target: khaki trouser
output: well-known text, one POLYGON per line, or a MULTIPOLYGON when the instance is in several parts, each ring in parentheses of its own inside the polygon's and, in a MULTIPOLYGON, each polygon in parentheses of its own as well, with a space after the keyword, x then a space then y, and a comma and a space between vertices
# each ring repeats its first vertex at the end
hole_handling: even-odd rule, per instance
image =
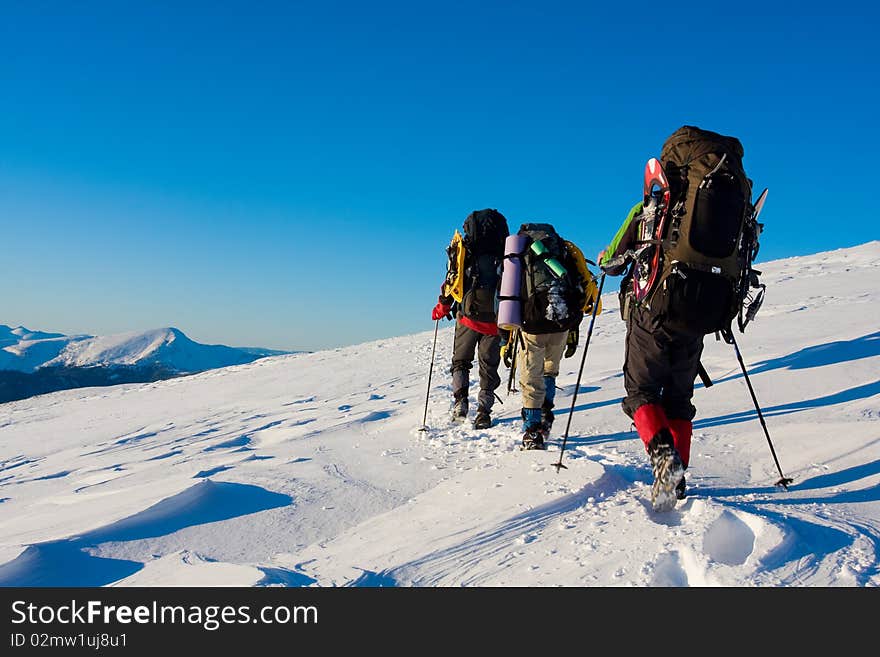
POLYGON ((521 332, 526 347, 519 351, 517 365, 519 369, 523 408, 540 408, 544 402, 545 394, 544 376, 558 377, 560 362, 566 346, 568 331, 556 333, 537 335, 521 332))

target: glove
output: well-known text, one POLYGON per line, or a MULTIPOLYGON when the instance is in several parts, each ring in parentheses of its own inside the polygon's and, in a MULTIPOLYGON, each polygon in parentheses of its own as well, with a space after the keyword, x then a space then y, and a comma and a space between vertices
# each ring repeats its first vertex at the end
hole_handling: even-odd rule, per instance
POLYGON ((451 310, 451 305, 447 305, 442 303, 438 301, 438 302, 432 311, 432 320, 439 320, 445 317, 445 318, 450 320, 452 319, 451 310))
POLYGON ((569 331, 567 338, 566 347, 564 354, 565 359, 574 355, 577 349, 579 338, 579 329, 576 328, 569 331))

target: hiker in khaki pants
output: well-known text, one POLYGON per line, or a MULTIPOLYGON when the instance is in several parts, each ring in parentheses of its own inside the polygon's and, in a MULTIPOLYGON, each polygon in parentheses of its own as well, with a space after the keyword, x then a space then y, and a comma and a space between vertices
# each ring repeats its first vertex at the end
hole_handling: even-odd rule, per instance
POLYGON ((580 249, 560 236, 552 225, 547 223, 523 223, 517 234, 527 236, 525 249, 522 254, 522 283, 521 287, 522 321, 509 337, 503 330, 501 354, 508 366, 508 347, 513 339, 519 342, 517 362, 522 393, 523 449, 544 449, 553 421, 553 409, 556 390, 555 382, 559 372, 561 357, 574 355, 577 347, 578 330, 589 296, 587 292, 592 282, 580 249))

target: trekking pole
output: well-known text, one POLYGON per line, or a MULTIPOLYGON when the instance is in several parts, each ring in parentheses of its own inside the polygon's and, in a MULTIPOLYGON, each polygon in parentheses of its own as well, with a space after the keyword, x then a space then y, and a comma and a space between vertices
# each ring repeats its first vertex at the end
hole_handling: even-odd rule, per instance
POLYGON ((511 364, 507 387, 508 397, 511 392, 518 392, 515 387, 514 379, 517 361, 517 356, 519 329, 514 329, 508 338, 513 342, 507 349, 511 349, 511 364))
POLYGON ((743 372, 744 376, 746 382, 757 412, 760 421, 767 439, 772 455, 781 478, 774 485, 781 486, 788 491, 788 484, 792 483, 794 479, 785 477, 783 473, 778 460, 761 410, 751 383, 744 363, 740 351, 733 335, 733 330, 728 333, 730 343, 734 346, 736 355, 743 372))
POLYGON ((434 358, 436 346, 439 323, 439 319, 435 321, 435 327, 429 372, 424 413, 422 426, 419 429, 419 431, 427 431, 426 420, 432 373, 434 362, 434 358))
POLYGON ((588 330, 581 362, 574 393, 573 392, 571 406, 564 434, 558 463, 551 464, 556 468, 557 474, 562 467, 568 469, 562 462, 562 458, 565 448, 578 392, 580 387, 580 383, 582 374, 598 308, 600 304, 601 295, 606 275, 603 271, 600 279, 597 293, 594 301, 590 324, 588 330))
POLYGON ((697 372, 699 377, 703 383, 705 388, 712 387, 710 386, 714 385, 704 367, 701 362, 698 362, 698 368, 697 372))

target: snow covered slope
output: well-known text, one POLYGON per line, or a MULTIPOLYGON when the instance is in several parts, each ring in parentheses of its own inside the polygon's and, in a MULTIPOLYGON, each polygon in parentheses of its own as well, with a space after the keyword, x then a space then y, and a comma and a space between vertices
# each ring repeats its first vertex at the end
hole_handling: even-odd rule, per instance
MULTIPOLYGON (((736 334, 783 471, 795 481, 788 491, 774 486, 779 475, 732 348, 708 336, 703 361, 715 385, 696 390, 697 417, 688 479, 690 495, 671 512, 659 515, 649 508, 650 466, 629 420, 620 409, 624 329, 615 294, 607 294, 594 331, 564 453, 559 453, 585 340, 574 357, 563 361, 557 420, 549 452, 520 452, 519 396, 500 388, 495 427, 479 431, 448 421, 452 324, 441 322, 430 389, 426 388, 435 326, 426 318, 426 332, 314 353, 280 356, 160 382, 66 391, 0 405, 0 585, 554 586, 878 586, 880 578, 880 243, 760 264, 768 289, 764 307, 745 334, 736 334), (427 431, 421 426, 428 392, 427 431), (561 455, 567 470, 552 467, 561 455)), ((115 353, 109 345, 76 353, 115 353)))

